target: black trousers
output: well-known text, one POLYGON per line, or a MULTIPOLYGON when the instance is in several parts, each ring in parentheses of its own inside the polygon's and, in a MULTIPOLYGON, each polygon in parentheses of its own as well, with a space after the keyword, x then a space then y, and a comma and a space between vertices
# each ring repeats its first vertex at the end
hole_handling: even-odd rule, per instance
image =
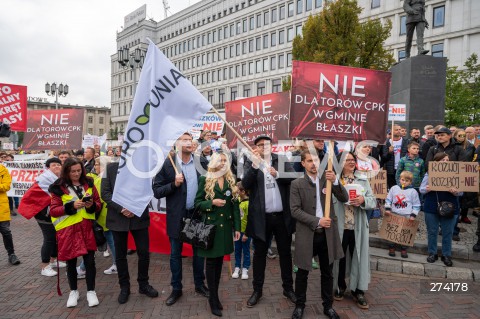
POLYGON ((208 287, 210 293, 209 297, 209 301, 213 302, 217 302, 219 299, 218 292, 221 276, 223 264, 223 256, 215 258, 206 258, 206 271, 205 273, 208 287))
POLYGON ((393 174, 387 174, 387 185, 388 189, 389 189, 396 185, 397 184, 396 181, 395 177, 396 175, 396 170, 394 170, 393 174))
MULTIPOLYGON (((148 276, 149 264, 149 259, 150 255, 149 250, 149 237, 148 228, 137 230, 130 230, 134 239, 138 257, 138 272, 137 281, 140 287, 148 285, 149 275, 148 276)), ((112 231, 115 247, 117 271, 118 275, 120 288, 130 289, 130 277, 128 269, 127 254, 128 232, 118 231, 112 231)))
MULTIPOLYGON (((324 232, 322 233, 315 233, 313 243, 313 256, 318 256, 321 274, 321 295, 323 302, 323 306, 326 310, 332 307, 333 301, 333 263, 329 264, 327 240, 324 232)), ((305 307, 309 271, 299 268, 296 275, 295 286, 295 291, 297 299, 296 306, 303 308, 305 307)))
POLYGON ((346 270, 347 248, 349 252, 349 256, 352 257, 355 246, 355 234, 354 230, 351 230, 345 229, 343 234, 342 245, 343 250, 345 257, 341 258, 339 262, 339 266, 338 285, 340 289, 345 290, 346 290, 345 274, 346 270))
POLYGON ((41 229, 43 237, 43 243, 41 249, 41 257, 42 263, 49 263, 51 257, 56 258, 58 253, 57 250, 56 236, 56 232, 54 227, 52 223, 49 223, 37 220, 38 225, 41 229))
POLYGON ((406 57, 410 57, 411 45, 412 47, 413 34, 416 28, 417 42, 417 48, 420 53, 424 48, 424 37, 425 23, 423 22, 412 22, 414 23, 410 23, 406 24, 406 41, 405 45, 406 57))
POLYGON ((2 235, 5 249, 7 250, 8 255, 14 254, 14 250, 13 239, 10 229, 10 221, 2 221, 4 222, 0 222, 0 232, 2 235))
MULTIPOLYGON (((95 279, 96 275, 95 258, 95 251, 88 251, 88 254, 83 256, 83 260, 85 265, 86 271, 86 278, 85 276, 87 287, 87 291, 95 290, 95 279)), ((76 267, 77 261, 77 257, 66 261, 67 265, 67 274, 69 285, 71 290, 77 290, 77 271, 76 267)))
MULTIPOLYGON (((269 214, 265 214, 266 230, 265 236, 268 238, 273 234, 276 240, 279 257, 282 282, 282 286, 285 291, 293 291, 292 261, 291 246, 292 237, 288 232, 282 214, 275 215, 269 214)), ((254 291, 262 292, 265 276, 266 262, 268 247, 268 243, 254 237, 253 241, 254 245, 253 266, 253 285, 254 291)))

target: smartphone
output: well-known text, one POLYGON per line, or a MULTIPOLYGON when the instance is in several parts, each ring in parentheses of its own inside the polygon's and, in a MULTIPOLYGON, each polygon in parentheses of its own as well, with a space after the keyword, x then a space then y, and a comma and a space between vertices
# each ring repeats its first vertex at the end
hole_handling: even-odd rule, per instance
POLYGON ((91 196, 84 196, 82 199, 83 202, 87 202, 91 200, 91 196))

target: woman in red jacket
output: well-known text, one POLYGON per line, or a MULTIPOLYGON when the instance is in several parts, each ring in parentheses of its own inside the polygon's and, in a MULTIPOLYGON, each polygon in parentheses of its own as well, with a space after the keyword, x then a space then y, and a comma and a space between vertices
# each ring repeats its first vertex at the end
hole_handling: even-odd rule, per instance
POLYGON ((67 275, 71 291, 67 303, 67 307, 75 307, 79 298, 77 287, 77 273, 76 269, 77 257, 82 256, 86 267, 87 299, 90 307, 97 306, 99 302, 95 292, 95 278, 96 272, 94 254, 97 248, 93 231, 92 221, 95 220, 95 213, 99 213, 101 209, 100 197, 95 188, 93 179, 87 176, 82 162, 75 158, 67 158, 63 165, 60 178, 48 188, 52 198, 50 214, 57 234, 58 248, 58 259, 67 261, 67 275))

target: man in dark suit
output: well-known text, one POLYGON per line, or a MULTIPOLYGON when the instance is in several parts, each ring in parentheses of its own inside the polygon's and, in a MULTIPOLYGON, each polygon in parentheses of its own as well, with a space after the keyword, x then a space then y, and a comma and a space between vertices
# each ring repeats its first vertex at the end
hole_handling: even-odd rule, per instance
MULTIPOLYGON (((128 269, 127 256, 127 252, 128 232, 130 231, 135 241, 138 257, 138 275, 137 279, 139 286, 139 293, 144 294, 152 298, 158 297, 158 291, 153 288, 149 283, 149 277, 148 273, 149 265, 149 233, 148 228, 150 223, 148 207, 145 209, 141 217, 136 217, 132 212, 116 203, 112 199, 114 189, 119 165, 118 161, 117 163, 111 163, 107 165, 106 174, 102 179, 101 188, 101 196, 107 205, 107 210, 106 225, 113 235, 116 255, 116 262, 119 281, 121 291, 117 301, 121 304, 127 303, 130 292, 130 277, 128 269)), ((130 187, 127 185, 121 185, 124 187, 130 187)))
MULTIPOLYGON (((154 196, 158 199, 166 197, 166 212, 167 234, 169 237, 171 249, 170 261, 172 293, 166 300, 166 305, 171 307, 182 295, 182 250, 183 244, 179 239, 183 218, 193 215, 194 209, 194 200, 197 193, 200 164, 194 161, 192 142, 192 137, 190 133, 186 132, 181 136, 177 142, 177 146, 181 149, 179 153, 171 158, 176 164, 179 174, 176 173, 171 161, 167 158, 164 163, 163 167, 154 179, 153 188, 154 196)), ((204 269, 204 258, 197 256, 197 249, 193 246, 193 267, 195 291, 203 296, 208 297, 210 293, 204 283, 205 278, 204 269)))
POLYGON ((412 47, 413 34, 416 28, 418 55, 425 55, 430 51, 424 49, 424 31, 429 25, 425 17, 425 0, 405 0, 403 6, 404 10, 407 14, 406 23, 406 43, 405 47, 406 57, 410 57, 411 45, 412 47))
POLYGON ((388 189, 396 185, 396 181, 395 176, 397 167, 400 159, 406 155, 408 151, 408 147, 407 140, 401 136, 401 125, 394 124, 393 139, 387 139, 385 143, 385 147, 382 148, 382 162, 387 172, 387 181, 388 189))
POLYGON ((308 150, 301 152, 301 162, 306 174, 291 183, 290 204, 292 216, 297 220, 296 229, 295 252, 295 264, 299 267, 296 277, 295 288, 297 300, 292 319, 299 319, 303 317, 306 299, 308 276, 310 270, 312 257, 318 254, 321 274, 321 294, 323 302, 324 314, 333 319, 340 318, 332 307, 333 303, 333 277, 332 270, 334 261, 343 257, 343 251, 336 220, 335 214, 331 205, 329 218, 324 216, 326 194, 325 189, 327 180, 332 181, 332 192, 340 202, 348 202, 348 194, 344 187, 340 184, 333 171, 326 171, 322 177, 318 176, 317 167, 320 161, 316 155, 312 156, 308 150))
POLYGON ((283 290, 283 295, 288 298, 291 302, 295 303, 296 299, 293 286, 291 248, 292 234, 294 227, 294 221, 290 215, 289 194, 289 186, 292 178, 285 178, 282 173, 294 171, 287 159, 271 153, 271 138, 267 136, 258 136, 254 142, 257 148, 252 159, 246 161, 244 167, 243 186, 250 191, 249 203, 250 201, 246 232, 247 236, 252 237, 255 249, 253 259, 253 285, 254 291, 247 303, 247 307, 253 307, 261 299, 265 275, 266 259, 268 247, 268 238, 275 235, 279 255, 283 290), (279 170, 279 165, 283 162, 286 167, 279 170), (263 162, 258 160, 264 158, 263 162))

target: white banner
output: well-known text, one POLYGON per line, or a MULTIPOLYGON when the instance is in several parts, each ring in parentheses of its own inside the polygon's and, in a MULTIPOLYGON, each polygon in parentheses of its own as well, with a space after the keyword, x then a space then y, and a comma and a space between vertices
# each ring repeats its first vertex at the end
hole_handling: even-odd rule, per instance
POLYGON ((45 160, 37 160, 35 161, 11 161, 3 162, 3 164, 8 170, 12 180, 11 189, 6 193, 10 197, 22 197, 25 192, 35 183, 37 177, 43 172, 45 160))
POLYGON ((38 160, 42 160, 46 161, 49 157, 48 153, 40 153, 38 154, 20 154, 22 155, 16 154, 14 156, 14 160, 17 161, 25 161, 38 160))
MULTIPOLYGON (((224 123, 222 119, 216 114, 206 114, 198 121, 194 125, 190 130, 194 140, 200 138, 200 131, 205 130, 209 130, 213 132, 217 132, 217 135, 220 136, 222 132, 224 127, 224 123)), ((225 117, 225 112, 219 112, 224 119, 225 117)))
POLYGON ((152 185, 152 179, 161 168, 164 160, 170 150, 168 143, 177 140, 182 134, 190 129, 212 106, 205 98, 175 67, 150 39, 150 43, 135 94, 133 104, 123 142, 118 176, 113 197, 114 201, 139 216, 141 215, 153 196, 152 185))
POLYGON ((389 106, 388 121, 406 121, 406 105, 404 104, 390 104, 389 106))

